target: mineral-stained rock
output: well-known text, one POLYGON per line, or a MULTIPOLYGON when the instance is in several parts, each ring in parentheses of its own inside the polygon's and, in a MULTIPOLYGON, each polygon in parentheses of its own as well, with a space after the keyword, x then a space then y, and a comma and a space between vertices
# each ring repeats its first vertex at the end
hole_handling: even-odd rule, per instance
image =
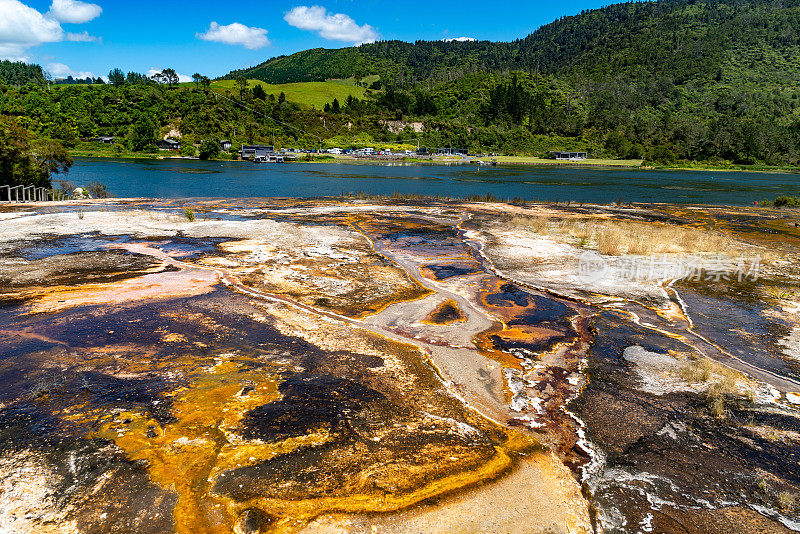
POLYGON ((77 252, 70 254, 59 254, 29 261, 22 258, 5 258, 0 261, 0 296, 29 288, 56 286, 60 285, 110 282, 139 276, 160 266, 161 262, 150 256, 134 254, 121 250, 107 250, 105 251, 77 252))
POLYGON ((702 532, 779 532, 800 522, 800 419, 797 408, 795 344, 797 261, 770 236, 797 237, 778 215, 751 210, 638 207, 520 205, 447 201, 247 199, 232 201, 108 201, 111 210, 75 211, 72 205, 20 212, 5 220, 0 247, 0 532, 21 532, 421 532, 477 531, 589 532, 591 503, 597 526, 609 531, 702 532), (732 251, 740 240, 787 256, 767 261, 765 286, 727 281, 676 283, 653 277, 594 285, 579 275, 580 259, 587 248, 621 274, 632 259, 627 250, 652 246, 629 232, 637 229, 656 241, 660 232, 689 236, 678 245, 711 254, 716 243, 732 251), (602 254, 597 236, 604 231, 630 243, 602 254), (187 207, 199 213, 193 222, 182 215, 187 207), (589 223, 595 234, 578 239, 589 223))
POLYGON ((466 320, 464 314, 459 308, 457 302, 451 299, 448 299, 439 304, 423 321, 432 324, 449 324, 466 320))

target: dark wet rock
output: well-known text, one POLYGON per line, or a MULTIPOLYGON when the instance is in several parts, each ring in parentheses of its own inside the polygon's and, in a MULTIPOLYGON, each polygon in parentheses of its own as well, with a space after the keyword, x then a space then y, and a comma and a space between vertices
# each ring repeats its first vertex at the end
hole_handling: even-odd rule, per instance
POLYGON ((89 533, 130 532, 160 534, 174 531, 173 511, 178 498, 174 493, 165 491, 150 480, 145 466, 131 463, 119 463, 109 475, 107 475, 99 489, 91 498, 81 503, 81 507, 75 516, 79 531, 89 533))
POLYGON ((278 386, 283 398, 254 410, 247 414, 242 423, 242 436, 248 439, 261 439, 267 441, 275 441, 305 435, 319 430, 334 431, 338 425, 346 426, 352 421, 359 419, 363 420, 365 411, 373 411, 388 412, 375 415, 388 415, 391 411, 384 395, 357 382, 326 376, 301 375, 292 376, 278 386))
POLYGON ((253 410, 244 417, 241 433, 243 437, 271 442, 321 433, 329 436, 325 441, 296 449, 251 466, 228 470, 217 477, 213 491, 240 501, 256 498, 293 499, 381 492, 404 493, 420 487, 446 475, 474 469, 489 460, 495 453, 491 439, 480 430, 454 420, 429 415, 391 402, 379 392, 354 382, 326 376, 294 375, 280 385, 282 399, 253 410))
POLYGON ((159 265, 160 261, 148 256, 136 254, 121 250, 106 250, 102 251, 78 252, 72 254, 56 255, 28 261, 21 258, 5 258, 0 261, 0 294, 31 286, 40 286, 74 285, 89 283, 110 282, 141 275, 143 271, 150 270, 159 265))
POLYGON ((479 270, 474 267, 448 264, 436 265, 438 264, 425 265, 425 268, 431 271, 437 280, 442 280, 453 277, 463 276, 480 272, 479 270))
MULTIPOLYGON (((620 525, 651 525, 657 532, 723 532, 726 525, 741 522, 732 532, 783 532, 781 524, 745 509, 756 504, 766 510, 780 510, 778 495, 782 492, 797 493, 800 488, 800 472, 796 467, 800 458, 800 443, 771 441, 749 430, 751 424, 789 431, 798 428, 800 421, 796 416, 766 408, 729 401, 727 417, 719 418, 711 411, 708 399, 702 394, 681 391, 657 395, 642 390, 634 365, 622 358, 624 349, 634 343, 659 354, 686 349, 676 340, 618 320, 617 314, 604 312, 594 319, 595 341, 589 353, 588 371, 590 380, 583 393, 569 406, 586 424, 587 436, 605 455, 604 467, 587 481, 594 505, 604 519, 606 529, 613 532, 625 530, 620 525)), ((797 521, 797 511, 787 514, 797 521)))
MULTIPOLYGON (((104 441, 83 439, 66 430, 63 424, 33 403, 17 403, 0 411, 0 455, 3 467, 3 477, 26 465, 29 473, 16 490, 26 492, 25 485, 47 485, 49 501, 40 503, 42 515, 64 524, 74 521, 79 532, 103 533, 108 532, 123 532, 160 533, 173 531, 173 511, 177 498, 175 494, 164 490, 152 482, 144 465, 129 461, 120 450, 104 441)), ((35 511, 31 511, 30 526, 38 522, 35 511)))
POLYGON ((720 346, 733 355, 761 367, 791 378, 800 378, 800 362, 785 356, 779 341, 790 333, 791 325, 780 318, 783 312, 766 303, 761 299, 752 283, 739 284, 721 283, 692 283, 684 281, 678 284, 677 288, 688 309, 696 331, 720 346))
POLYGON ((776 521, 766 518, 755 511, 745 507, 726 507, 713 510, 696 510, 692 509, 680 510, 669 509, 655 512, 652 524, 654 532, 669 532, 679 534, 786 534, 792 531, 776 521))
MULTIPOLYGON (((143 410, 162 425, 174 420, 170 413, 172 402, 171 398, 163 394, 175 386, 154 375, 142 378, 117 378, 103 373, 53 369, 37 370, 30 369, 19 377, 0 397, 29 399, 35 402, 43 409, 49 409, 57 412, 64 407, 76 404, 87 404, 94 407, 104 407, 108 409, 143 410)), ((6 373, 0 373, 0 380, 6 373)))
POLYGON ((651 409, 646 403, 642 403, 641 397, 627 395, 623 392, 606 391, 592 388, 582 395, 575 406, 580 408, 580 412, 583 419, 590 431, 592 440, 609 452, 617 454, 621 453, 644 437, 653 434, 662 428, 667 421, 664 417, 663 410, 651 409), (632 397, 626 400, 625 396, 632 397))
POLYGON ((248 508, 241 513, 239 517, 239 528, 243 534, 258 534, 267 532, 270 527, 275 520, 274 517, 257 508, 248 508))
POLYGON ((426 317, 425 321, 434 324, 450 324, 454 322, 466 320, 464 314, 455 301, 449 300, 444 302, 443 302, 438 306, 426 317))

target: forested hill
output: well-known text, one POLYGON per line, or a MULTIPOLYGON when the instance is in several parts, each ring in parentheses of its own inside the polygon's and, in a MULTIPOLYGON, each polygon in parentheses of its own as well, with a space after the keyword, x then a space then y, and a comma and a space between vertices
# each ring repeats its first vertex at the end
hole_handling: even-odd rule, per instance
POLYGON ((18 86, 29 84, 42 84, 46 81, 44 73, 40 65, 28 64, 21 62, 14 62, 3 59, 0 63, 0 84, 6 84, 18 86))
POLYGON ((639 81, 651 76, 669 76, 677 83, 693 80, 719 80, 727 77, 741 81, 800 81, 800 0, 714 0, 703 2, 691 0, 661 0, 656 2, 621 3, 563 18, 544 26, 525 38, 508 43, 420 41, 413 43, 387 41, 337 50, 315 49, 272 59, 253 68, 233 72, 225 77, 234 78, 241 75, 274 83, 309 81, 379 74, 386 80, 401 85, 422 81, 449 81, 468 74, 519 70, 532 73, 586 77, 615 75, 639 81))
POLYGON ((46 87, 34 82, 41 73, 40 67, 3 63, 0 67, 0 119, 26 129, 32 137, 55 139, 72 148, 97 135, 116 136, 115 150, 154 151, 153 141, 180 130, 185 148, 194 153, 191 141, 225 138, 237 143, 272 142, 282 147, 317 148, 321 138, 326 146, 348 148, 403 142, 431 147, 464 147, 475 153, 499 152, 543 156, 554 150, 584 150, 599 158, 643 159, 658 165, 757 165, 800 166, 800 0, 662 0, 655 2, 617 4, 557 20, 514 42, 383 42, 335 50, 315 49, 274 59, 254 68, 229 74, 234 80, 211 81, 197 73, 196 83, 178 85, 177 76, 153 78, 115 68, 109 74, 110 83, 46 87), (320 88, 307 86, 282 94, 282 87, 251 82, 255 78, 271 83, 316 81, 348 77, 328 84, 361 85, 346 97, 313 104, 308 96, 320 88))

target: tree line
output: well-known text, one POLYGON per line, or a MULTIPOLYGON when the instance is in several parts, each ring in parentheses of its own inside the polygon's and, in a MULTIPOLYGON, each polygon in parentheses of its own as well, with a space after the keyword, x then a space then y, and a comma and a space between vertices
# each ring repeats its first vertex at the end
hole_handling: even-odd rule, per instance
POLYGON ((449 82, 408 87, 388 83, 382 91, 369 91, 367 97, 333 101, 320 111, 288 100, 285 94, 268 94, 260 84, 241 79, 232 90, 220 91, 197 75, 195 84, 177 86, 128 73, 115 84, 69 85, 50 90, 33 83, 25 86, 0 85, 0 115, 11 118, 37 139, 53 139, 70 149, 87 139, 100 135, 115 136, 118 150, 155 151, 155 141, 175 130, 182 132, 188 156, 207 139, 228 139, 237 144, 262 142, 287 147, 318 148, 320 138, 341 145, 376 142, 398 142, 420 138, 420 143, 431 147, 456 145, 477 152, 501 152, 544 156, 550 150, 587 150, 597 156, 642 159, 669 166, 686 160, 716 163, 796 165, 800 159, 800 102, 795 91, 743 91, 727 86, 709 87, 677 86, 668 80, 654 79, 641 86, 632 86, 621 77, 572 83, 551 75, 512 72, 507 74, 473 74, 449 82), (387 121, 423 122, 423 133, 389 131, 387 121))

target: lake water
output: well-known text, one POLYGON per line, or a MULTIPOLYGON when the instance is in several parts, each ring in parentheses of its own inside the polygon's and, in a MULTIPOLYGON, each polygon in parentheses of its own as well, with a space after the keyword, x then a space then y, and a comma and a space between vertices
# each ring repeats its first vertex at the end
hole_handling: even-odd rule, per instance
POLYGON ((772 199, 783 194, 800 195, 800 174, 772 173, 606 169, 570 167, 514 166, 480 167, 473 165, 391 165, 314 163, 258 164, 246 162, 179 160, 121 160, 78 157, 67 179, 79 186, 95 180, 104 183, 115 197, 262 197, 271 196, 304 197, 327 196, 356 192, 390 195, 395 192, 459 197, 490 194, 502 199, 522 198, 526 200, 575 201, 606 203, 617 201, 749 205, 757 200, 772 199))

